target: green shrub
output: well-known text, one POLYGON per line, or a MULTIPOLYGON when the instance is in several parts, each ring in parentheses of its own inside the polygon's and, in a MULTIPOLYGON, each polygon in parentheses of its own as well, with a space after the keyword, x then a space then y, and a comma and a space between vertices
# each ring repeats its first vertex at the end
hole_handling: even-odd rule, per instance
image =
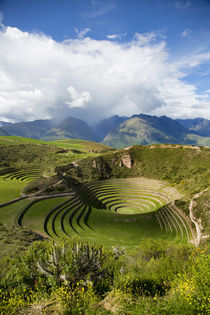
POLYGON ((205 250, 199 249, 194 252, 190 258, 190 270, 186 273, 179 274, 177 278, 174 282, 174 295, 176 298, 178 303, 182 303, 194 311, 194 314, 208 314, 210 311, 210 271, 209 267, 210 259, 210 254, 205 254, 205 250))

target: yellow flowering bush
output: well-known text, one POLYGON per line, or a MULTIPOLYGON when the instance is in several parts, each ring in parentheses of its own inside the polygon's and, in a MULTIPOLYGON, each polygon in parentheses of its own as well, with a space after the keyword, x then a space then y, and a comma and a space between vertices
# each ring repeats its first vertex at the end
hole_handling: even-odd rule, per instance
POLYGON ((175 283, 175 287, 174 294, 177 296, 178 300, 182 300, 186 304, 192 309, 194 310, 196 314, 206 314, 210 313, 210 255, 205 254, 205 250, 198 249, 194 251, 194 252, 190 258, 191 267, 191 271, 188 273, 178 274, 178 276, 174 283, 175 283))

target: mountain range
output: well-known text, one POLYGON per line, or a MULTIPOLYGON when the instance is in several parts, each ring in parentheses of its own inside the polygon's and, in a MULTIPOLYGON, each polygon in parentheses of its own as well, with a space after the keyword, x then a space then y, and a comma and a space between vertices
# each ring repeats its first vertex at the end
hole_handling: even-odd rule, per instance
POLYGON ((202 118, 188 119, 172 119, 166 116, 157 117, 143 114, 140 114, 129 117, 120 117, 116 115, 105 119, 101 121, 94 126, 90 126, 84 121, 73 117, 69 117, 62 121, 50 120, 37 120, 29 122, 8 123, 0 122, 0 135, 8 136, 8 135, 25 137, 45 140, 74 139, 80 139, 101 142, 112 147, 120 148, 136 144, 147 145, 145 144, 165 143, 201 145, 210 146, 210 120, 202 118))

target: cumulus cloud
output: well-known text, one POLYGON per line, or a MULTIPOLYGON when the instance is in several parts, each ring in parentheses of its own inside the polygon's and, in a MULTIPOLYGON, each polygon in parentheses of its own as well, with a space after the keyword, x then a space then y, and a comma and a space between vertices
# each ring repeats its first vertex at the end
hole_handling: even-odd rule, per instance
POLYGON ((91 31, 91 29, 89 28, 85 28, 81 30, 80 30, 77 28, 75 28, 75 32, 77 33, 77 36, 79 39, 83 39, 87 33, 91 31))
POLYGON ((70 108, 77 107, 85 107, 88 102, 92 100, 92 98, 89 92, 88 91, 78 92, 73 86, 69 86, 67 90, 69 94, 70 97, 70 101, 66 101, 65 104, 69 105, 70 108))
POLYGON ((61 118, 70 115, 86 120, 91 123, 113 114, 130 115, 143 112, 148 114, 167 115, 173 117, 187 117, 204 116, 210 119, 210 98, 205 99, 199 96, 195 85, 186 83, 185 78, 188 72, 198 65, 210 61, 210 52, 193 54, 182 58, 173 63, 169 58, 170 56, 165 41, 154 32, 143 34, 135 34, 134 38, 129 42, 120 43, 116 41, 104 40, 96 40, 89 37, 81 37, 74 39, 69 39, 64 42, 57 42, 43 34, 29 33, 14 27, 4 27, 0 32, 0 120, 18 121, 58 117, 61 118))

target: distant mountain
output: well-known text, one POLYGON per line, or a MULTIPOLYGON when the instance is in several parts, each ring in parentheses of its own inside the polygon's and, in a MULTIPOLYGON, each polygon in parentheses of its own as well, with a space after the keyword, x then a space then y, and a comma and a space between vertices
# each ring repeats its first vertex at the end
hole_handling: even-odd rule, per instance
POLYGON ((143 144, 141 145, 160 143, 168 143, 193 144, 210 145, 210 138, 205 138, 193 135, 191 132, 177 121, 172 119, 165 116, 160 117, 141 114, 139 115, 135 115, 119 124, 116 128, 108 133, 104 139, 103 143, 109 146, 120 148, 136 144, 143 144))
POLYGON ((88 125, 87 123, 82 120, 71 117, 69 117, 56 126, 45 133, 42 138, 44 140, 51 140, 66 139, 70 138, 71 139, 77 139, 90 140, 94 141, 98 138, 95 136, 93 128, 88 125))
POLYGON ((119 124, 113 131, 109 132, 107 136, 104 138, 103 142, 104 144, 118 148, 120 148, 136 144, 140 144, 144 145, 154 143, 176 143, 176 139, 167 135, 163 132, 152 126, 145 120, 139 116, 135 116, 130 118, 119 124))
POLYGON ((194 133, 198 135, 206 137, 210 137, 210 120, 209 120, 202 118, 197 118, 193 119, 177 119, 177 121, 185 127, 187 128, 194 133))
POLYGON ((166 116, 157 117, 143 114, 139 114, 131 117, 120 117, 116 115, 101 121, 93 127, 89 126, 85 121, 72 117, 67 117, 64 121, 58 122, 55 120, 36 120, 31 122, 7 123, 0 127, 0 135, 8 135, 19 136, 37 139, 47 140, 72 139, 78 139, 102 142, 102 143, 116 148, 120 148, 136 144, 141 144, 143 145, 155 143, 173 143, 199 145, 203 145, 210 146, 210 121, 202 118, 190 119, 185 120, 181 119, 174 120, 166 116))
POLYGON ((8 122, 0 121, 0 127, 5 126, 12 123, 8 122))
POLYGON ((188 129, 183 126, 176 121, 166 116, 156 117, 158 116, 153 116, 142 114, 138 115, 131 116, 133 117, 138 117, 146 121, 149 126, 158 130, 175 139, 177 140, 175 141, 181 141, 185 135, 189 133, 188 129))
POLYGON ((1 127, 3 130, 14 136, 18 136, 36 139, 40 139, 43 135, 55 125, 55 121, 53 120, 34 120, 36 121, 26 122, 22 122, 10 124, 7 124, 1 127))
POLYGON ((95 124, 94 131, 98 138, 98 141, 102 141, 107 134, 114 129, 122 122, 127 119, 129 118, 127 117, 120 117, 117 115, 110 117, 100 121, 96 126, 95 124))
POLYGON ((9 136, 9 133, 5 131, 1 128, 0 129, 0 136, 9 136))
POLYGON ((119 124, 119 126, 109 133, 104 139, 103 143, 110 146, 114 146, 118 148, 127 146, 135 144, 142 144, 144 145, 154 143, 176 143, 188 133, 188 130, 177 122, 165 116, 159 117, 141 114, 139 115, 135 115, 119 124))

